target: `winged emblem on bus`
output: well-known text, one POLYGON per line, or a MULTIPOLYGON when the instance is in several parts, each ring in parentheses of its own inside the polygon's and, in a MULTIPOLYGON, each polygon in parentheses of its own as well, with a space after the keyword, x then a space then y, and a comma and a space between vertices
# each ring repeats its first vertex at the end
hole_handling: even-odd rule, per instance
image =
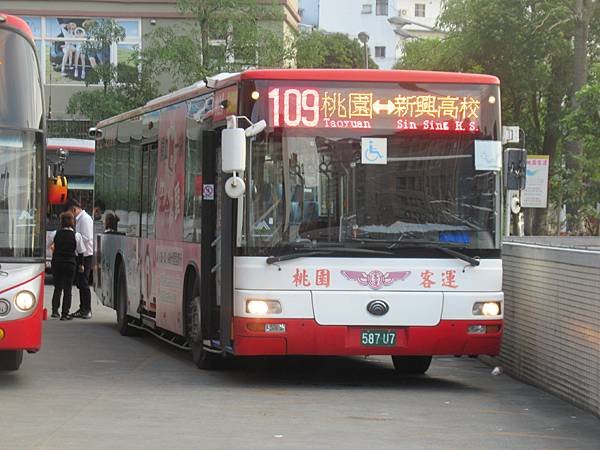
POLYGON ((367 286, 374 290, 378 290, 382 287, 391 285, 397 281, 403 281, 412 273, 409 271, 393 271, 384 273, 378 270, 374 270, 369 272, 341 270, 341 273, 346 279, 357 282, 363 286, 367 286))

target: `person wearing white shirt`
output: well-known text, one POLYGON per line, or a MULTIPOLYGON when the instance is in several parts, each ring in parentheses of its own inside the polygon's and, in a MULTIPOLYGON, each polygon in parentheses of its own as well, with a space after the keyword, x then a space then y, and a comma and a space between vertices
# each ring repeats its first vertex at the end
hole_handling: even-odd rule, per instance
POLYGON ((91 304, 91 292, 89 284, 89 280, 92 266, 93 250, 93 220, 89 214, 81 208, 81 204, 75 199, 70 199, 68 203, 68 208, 74 215, 76 220, 75 231, 81 235, 83 243, 82 264, 79 265, 76 277, 76 284, 79 290, 80 296, 80 309, 71 316, 75 318, 89 319, 92 317, 91 304))

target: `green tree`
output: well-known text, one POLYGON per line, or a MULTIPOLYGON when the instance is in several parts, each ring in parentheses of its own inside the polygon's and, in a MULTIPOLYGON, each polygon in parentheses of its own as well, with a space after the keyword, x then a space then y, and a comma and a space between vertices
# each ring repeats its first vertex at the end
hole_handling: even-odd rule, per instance
MULTIPOLYGON (((304 32, 299 35, 296 41, 296 62, 298 68, 364 68, 364 49, 362 44, 356 39, 352 39, 346 35, 341 33, 328 33, 321 31, 313 31, 311 32, 304 32)), ((369 57, 369 68, 378 68, 376 63, 369 57)))
MULTIPOLYGON (((107 61, 97 62, 85 78, 87 89, 78 92, 69 99, 66 112, 87 117, 91 122, 97 122, 101 120, 143 105, 146 101, 156 96, 158 92, 158 85, 150 66, 139 66, 140 56, 135 52, 129 62, 114 65, 107 61), (101 85, 101 88, 88 88, 92 85, 101 85)), ((90 39, 84 43, 84 52, 89 55, 108 54, 108 50, 112 45, 124 39, 125 35, 125 30, 113 20, 98 20, 88 26, 88 34, 90 39)))
MULTIPOLYGON (((83 43, 84 54, 90 55, 109 54, 109 50, 113 43, 121 42, 124 39, 126 34, 125 29, 114 20, 110 19, 99 20, 91 21, 87 27, 88 40, 83 43)), ((100 82, 103 86, 104 93, 106 93, 108 88, 115 80, 117 76, 116 67, 107 60, 103 60, 98 63, 94 58, 89 82, 86 77, 86 84, 100 82)))
POLYGON ((574 211, 582 211, 583 224, 587 233, 600 236, 600 188, 600 62, 593 66, 587 83, 576 94, 577 107, 568 113, 564 120, 564 128, 569 136, 581 143, 582 147, 582 154, 578 158, 578 164, 581 168, 581 179, 571 176, 573 169, 567 166, 558 174, 555 181, 568 196, 574 200, 574 211))
POLYGON ((182 14, 193 17, 193 22, 186 24, 181 24, 176 27, 160 27, 148 36, 148 44, 143 53, 144 62, 153 66, 157 71, 167 73, 178 84, 189 84, 219 72, 238 71, 248 67, 281 67, 292 57, 290 37, 282 36, 282 32, 274 29, 275 23, 283 21, 283 12, 280 2, 260 0, 178 0, 177 5, 182 14))
MULTIPOLYGON (((502 84, 503 123, 519 125, 525 132, 527 148, 533 152, 551 155, 553 180, 564 170, 563 145, 566 137, 561 134, 561 120, 577 85, 574 74, 581 70, 581 65, 574 64, 575 58, 573 43, 582 18, 576 14, 578 3, 584 0, 446 0, 437 25, 447 33, 444 39, 412 41, 406 44, 404 57, 398 63, 397 68, 427 69, 490 73, 498 76, 502 84)), ((545 234, 546 210, 535 210, 531 234, 545 234)), ((558 207, 571 198, 568 192, 561 191, 563 185, 554 183, 551 187, 557 192, 552 193, 558 207)), ((588 25, 588 44, 598 41, 597 26, 592 19, 588 25)), ((589 56, 598 49, 589 44, 589 56)), ((598 17, 598 8, 592 13, 598 17)), ((583 210, 573 212, 578 216, 583 210)))
MULTIPOLYGON (((105 88, 96 88, 79 91, 70 98, 66 111, 71 114, 77 114, 87 117, 90 121, 95 123, 99 121, 144 105, 149 100, 158 96, 158 83, 147 67, 140 68, 127 64, 120 64, 114 69, 116 76, 113 82, 105 88)), ((133 57, 131 63, 137 63, 137 58, 133 57)))

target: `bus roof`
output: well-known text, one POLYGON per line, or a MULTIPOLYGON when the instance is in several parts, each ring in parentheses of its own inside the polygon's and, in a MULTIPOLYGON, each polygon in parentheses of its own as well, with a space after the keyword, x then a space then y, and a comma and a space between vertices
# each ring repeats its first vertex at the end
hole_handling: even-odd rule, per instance
POLYGON ((241 74, 241 79, 245 80, 260 79, 285 80, 346 81, 383 82, 420 82, 427 83, 488 84, 497 85, 501 83, 496 76, 480 74, 427 71, 395 70, 342 69, 258 69, 256 70, 249 70, 241 74))
POLYGON ((5 25, 14 29, 20 32, 26 36, 29 40, 33 42, 33 35, 31 30, 25 21, 19 17, 10 15, 4 14, 0 12, 0 26, 5 25))
POLYGON ((88 139, 60 138, 47 138, 47 150, 57 150, 61 148, 70 152, 81 153, 95 153, 95 141, 88 139))
POLYGON ((101 128, 109 125, 134 118, 152 111, 158 110, 164 107, 188 100, 210 92, 235 84, 239 79, 239 73, 233 73, 226 76, 217 75, 214 86, 209 88, 202 80, 198 82, 173 92, 148 101, 145 105, 110 118, 104 119, 97 124, 97 128, 101 128))

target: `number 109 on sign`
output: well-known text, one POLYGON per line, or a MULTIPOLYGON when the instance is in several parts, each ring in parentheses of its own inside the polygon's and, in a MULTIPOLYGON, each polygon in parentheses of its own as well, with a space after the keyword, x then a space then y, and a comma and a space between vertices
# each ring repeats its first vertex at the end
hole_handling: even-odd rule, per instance
POLYGON ((294 88, 283 89, 276 88, 269 90, 268 96, 271 103, 270 108, 272 112, 272 127, 315 127, 319 124, 320 116, 320 99, 319 92, 314 89, 307 89, 301 90, 294 88), (283 124, 280 122, 283 118, 283 124))

